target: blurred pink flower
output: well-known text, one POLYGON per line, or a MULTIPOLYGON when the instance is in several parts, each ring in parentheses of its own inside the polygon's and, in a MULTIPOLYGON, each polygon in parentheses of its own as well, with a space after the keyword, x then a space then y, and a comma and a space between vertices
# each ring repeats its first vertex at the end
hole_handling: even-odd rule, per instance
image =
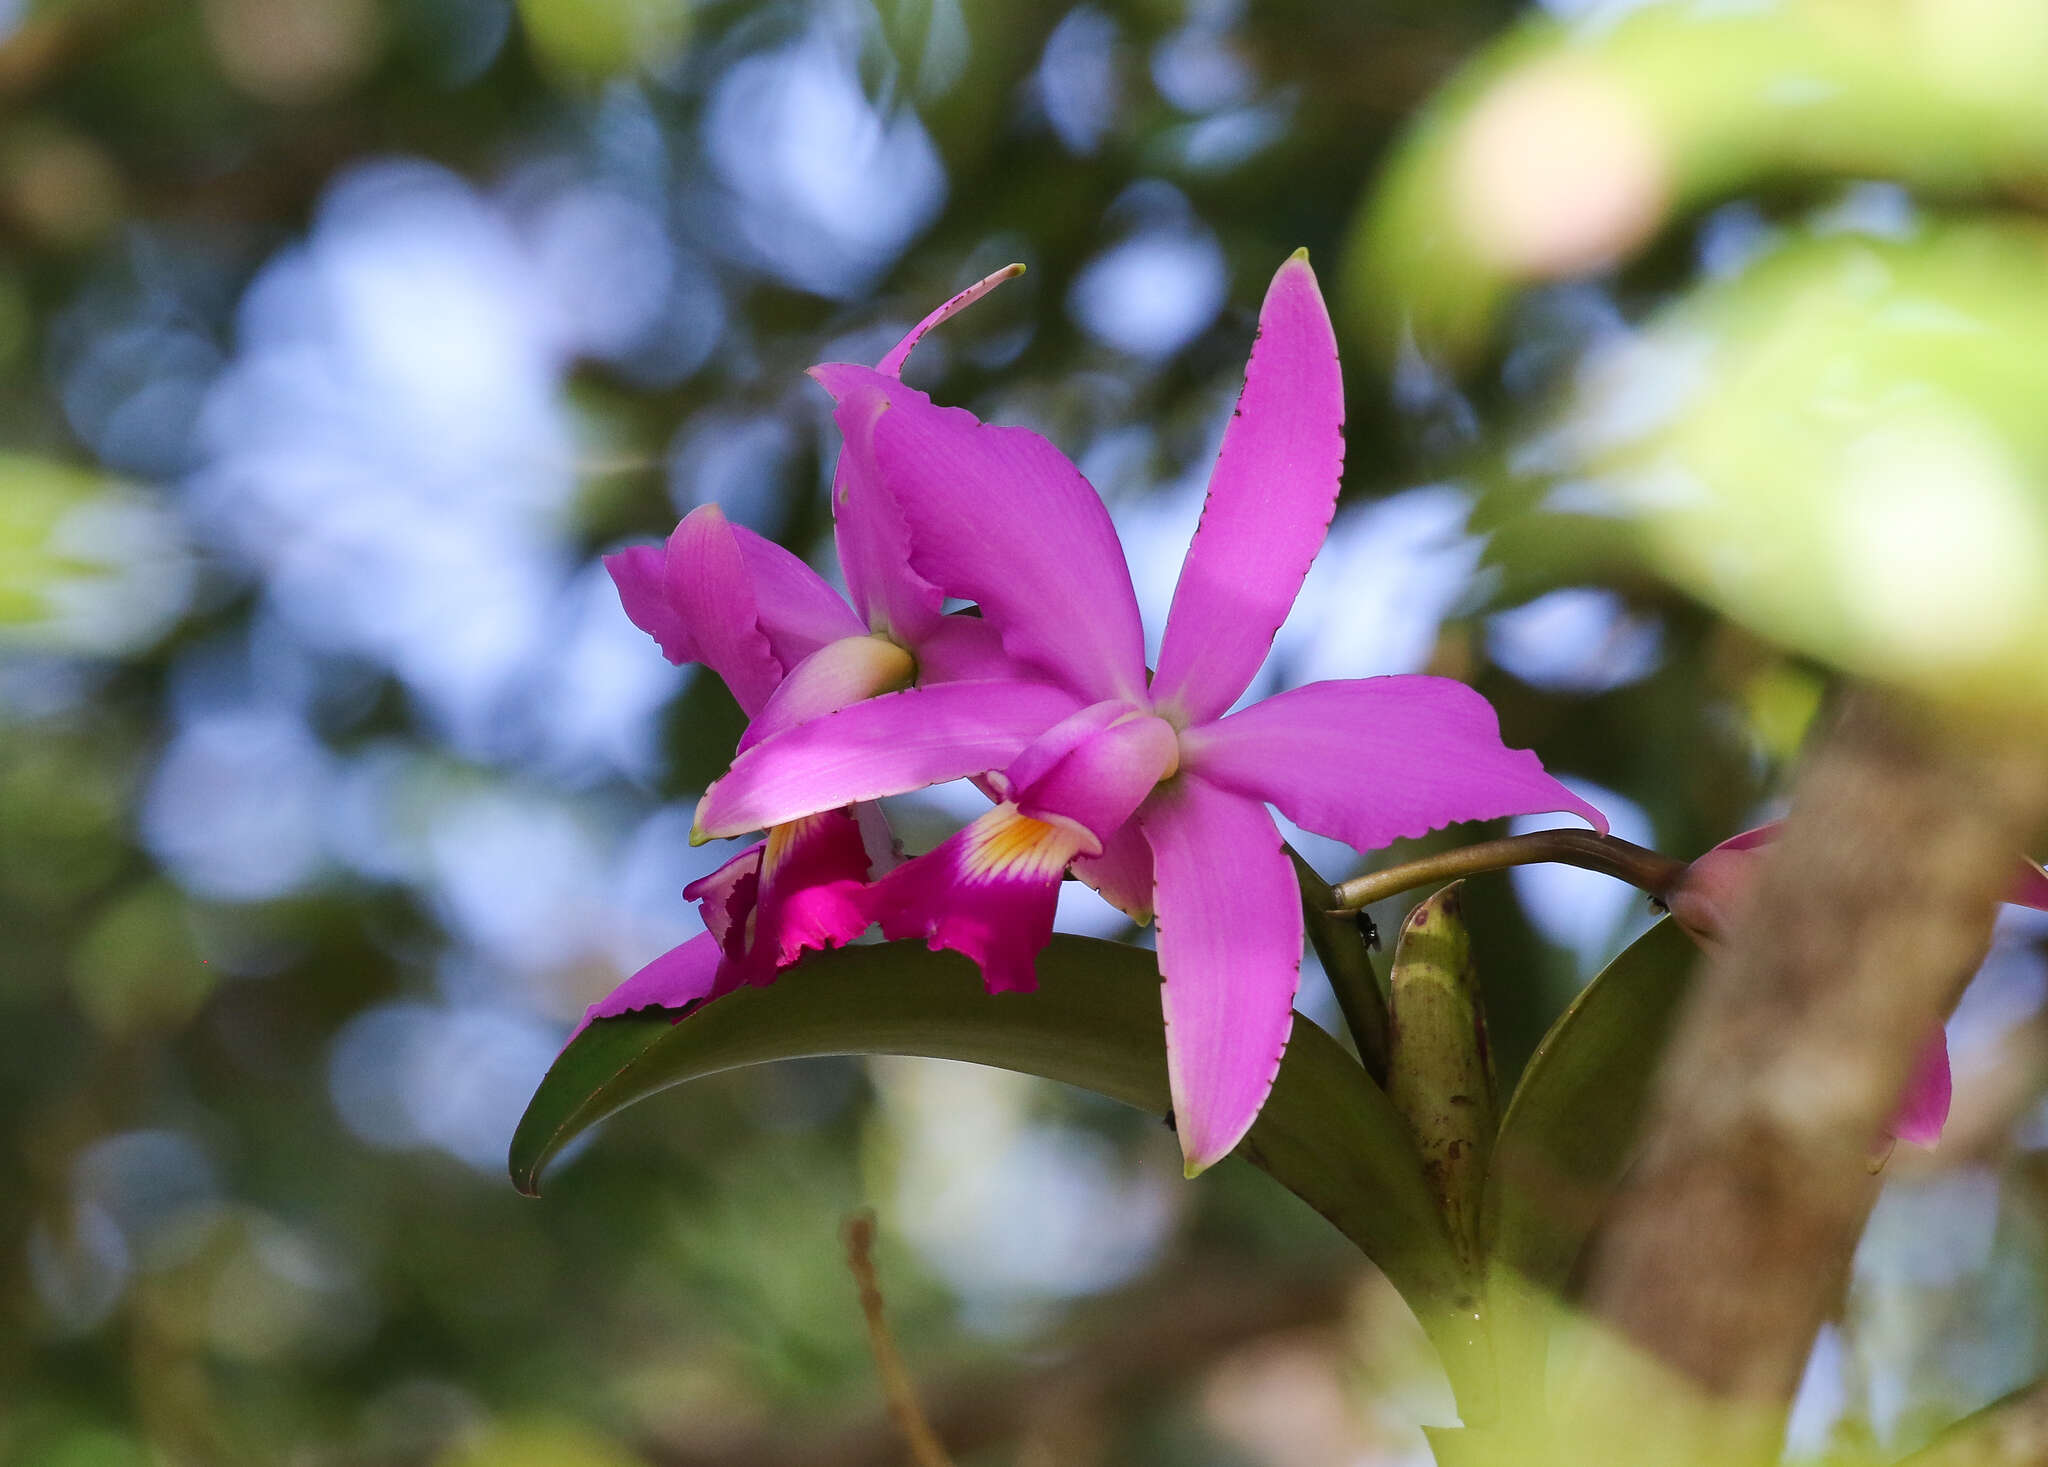
MULTIPOLYGON (((1735 835, 1697 858, 1666 902, 1673 919, 1704 946, 1719 942, 1740 920, 1760 867, 1762 851, 1780 834, 1782 822, 1775 821, 1735 835)), ((1921 1049, 1897 1111, 1887 1128, 1894 1138, 1931 1147, 1943 1133, 1952 1098, 1952 1079, 1945 1030, 1937 1028, 1921 1049)), ((2048 871, 2022 856, 2004 900, 2010 903, 2048 911, 2048 871)))

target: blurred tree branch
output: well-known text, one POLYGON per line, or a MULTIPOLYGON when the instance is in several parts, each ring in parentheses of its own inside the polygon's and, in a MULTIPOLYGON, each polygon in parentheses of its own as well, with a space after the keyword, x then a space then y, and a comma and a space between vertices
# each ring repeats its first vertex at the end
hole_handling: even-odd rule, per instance
POLYGON ((2048 1460, 2048 1380, 2041 1380, 2010 1394, 1957 1423, 1927 1447, 1900 1461, 1895 1467, 2029 1467, 2048 1460))
POLYGON ((1771 853, 1745 919, 1709 965, 1676 1040, 1651 1112, 1643 1157, 1618 1197, 1592 1261, 1587 1302, 1593 1315, 1704 1395, 1719 1442, 1695 1441, 1670 1461, 1774 1459, 1782 1421, 1819 1325, 1835 1301, 1879 1181, 1871 1162, 1925 1035, 1947 1014, 1982 957, 2011 860, 2048 806, 2048 773, 2038 752, 2021 742, 1938 722, 1929 714, 1870 692, 1852 693, 1802 773, 1784 839, 1771 853))

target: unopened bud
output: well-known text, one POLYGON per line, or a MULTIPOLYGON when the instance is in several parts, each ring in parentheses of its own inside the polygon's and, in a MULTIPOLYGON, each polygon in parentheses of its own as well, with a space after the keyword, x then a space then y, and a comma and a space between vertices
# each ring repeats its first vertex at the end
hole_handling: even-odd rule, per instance
POLYGON ((1451 884, 1414 909, 1403 924, 1391 972, 1389 1097, 1415 1136, 1429 1183, 1443 1209, 1452 1236, 1468 1263, 1476 1263, 1482 1187, 1498 1122, 1496 1088, 1476 970, 1460 908, 1460 883, 1451 884))

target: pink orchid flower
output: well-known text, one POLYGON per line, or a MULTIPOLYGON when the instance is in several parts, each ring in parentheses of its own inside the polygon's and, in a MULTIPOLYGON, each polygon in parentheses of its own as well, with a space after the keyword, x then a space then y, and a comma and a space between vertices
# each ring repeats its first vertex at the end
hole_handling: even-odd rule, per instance
POLYGON ((1332 520, 1342 460, 1342 386, 1332 328, 1305 254, 1279 270, 1168 617, 1158 669, 1148 677, 1139 614, 1123 552, 1102 501, 1073 465, 1040 436, 936 405, 888 372, 841 364, 820 367, 857 481, 883 489, 909 529, 909 565, 926 583, 978 604, 1010 660, 1039 671, 1065 695, 1064 718, 1044 720, 1043 685, 956 684, 892 693, 792 727, 745 750, 699 805, 696 839, 722 837, 960 777, 985 776, 997 806, 929 854, 900 867, 859 896, 891 935, 917 935, 975 958, 993 990, 1031 987, 1034 957, 1048 939, 1060 877, 1070 865, 1134 918, 1157 914, 1171 1096, 1190 1175, 1230 1152, 1262 1107, 1289 1033, 1303 937, 1298 888, 1268 803, 1304 827, 1367 851, 1454 821, 1568 810, 1605 829, 1602 815, 1545 773, 1535 755, 1503 746, 1494 710, 1472 689, 1440 677, 1408 676, 1316 683, 1229 713, 1260 668, 1332 520))
MULTIPOLYGON (((741 749, 806 720, 895 688, 962 682, 1008 690, 1019 676, 990 627, 978 618, 943 614, 944 596, 910 569, 902 514, 863 476, 861 460, 845 458, 834 479, 835 531, 852 605, 794 554, 747 529, 731 525, 714 504, 685 516, 664 546, 634 546, 604 558, 628 614, 676 664, 703 662, 723 679, 750 720, 741 749)), ((701 907, 708 931, 650 963, 589 1009, 583 1022, 655 1005, 680 1010, 748 983, 765 984, 805 951, 838 945, 864 933, 873 919, 844 892, 870 875, 870 845, 887 848, 887 834, 871 807, 859 813, 830 808, 771 826, 768 836, 683 892, 701 907), (861 818, 868 818, 872 840, 863 841, 861 818)), ((875 369, 893 380, 926 332, 1021 270, 1011 265, 959 293, 918 323, 875 369)), ((1014 689, 1013 703, 1043 728, 1066 713, 1069 701, 1052 689, 1014 689)))
MULTIPOLYGON (((1695 860, 1666 902, 1673 920, 1704 946, 1716 944, 1738 923, 1759 872, 1762 852, 1782 831, 1782 821, 1774 821, 1730 837, 1695 860)), ((1931 1148, 1942 1136, 1951 1106, 1953 1085, 1945 1028, 1937 1027, 1920 1051, 1897 1111, 1886 1128, 1891 1137, 1931 1148)), ((2022 856, 2004 901, 2048 912, 2048 871, 2022 856)))

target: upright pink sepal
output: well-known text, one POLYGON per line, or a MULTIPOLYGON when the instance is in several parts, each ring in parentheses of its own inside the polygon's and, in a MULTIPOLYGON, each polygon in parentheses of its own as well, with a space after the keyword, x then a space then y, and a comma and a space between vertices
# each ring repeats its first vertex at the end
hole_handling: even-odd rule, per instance
POLYGON ((1267 291, 1239 403, 1226 429, 1198 528, 1178 578, 1151 692, 1162 709, 1177 707, 1196 723, 1221 715, 1252 681, 1290 610, 1334 516, 1343 460, 1343 388, 1334 331, 1306 256, 1297 255, 1282 266, 1267 291))

